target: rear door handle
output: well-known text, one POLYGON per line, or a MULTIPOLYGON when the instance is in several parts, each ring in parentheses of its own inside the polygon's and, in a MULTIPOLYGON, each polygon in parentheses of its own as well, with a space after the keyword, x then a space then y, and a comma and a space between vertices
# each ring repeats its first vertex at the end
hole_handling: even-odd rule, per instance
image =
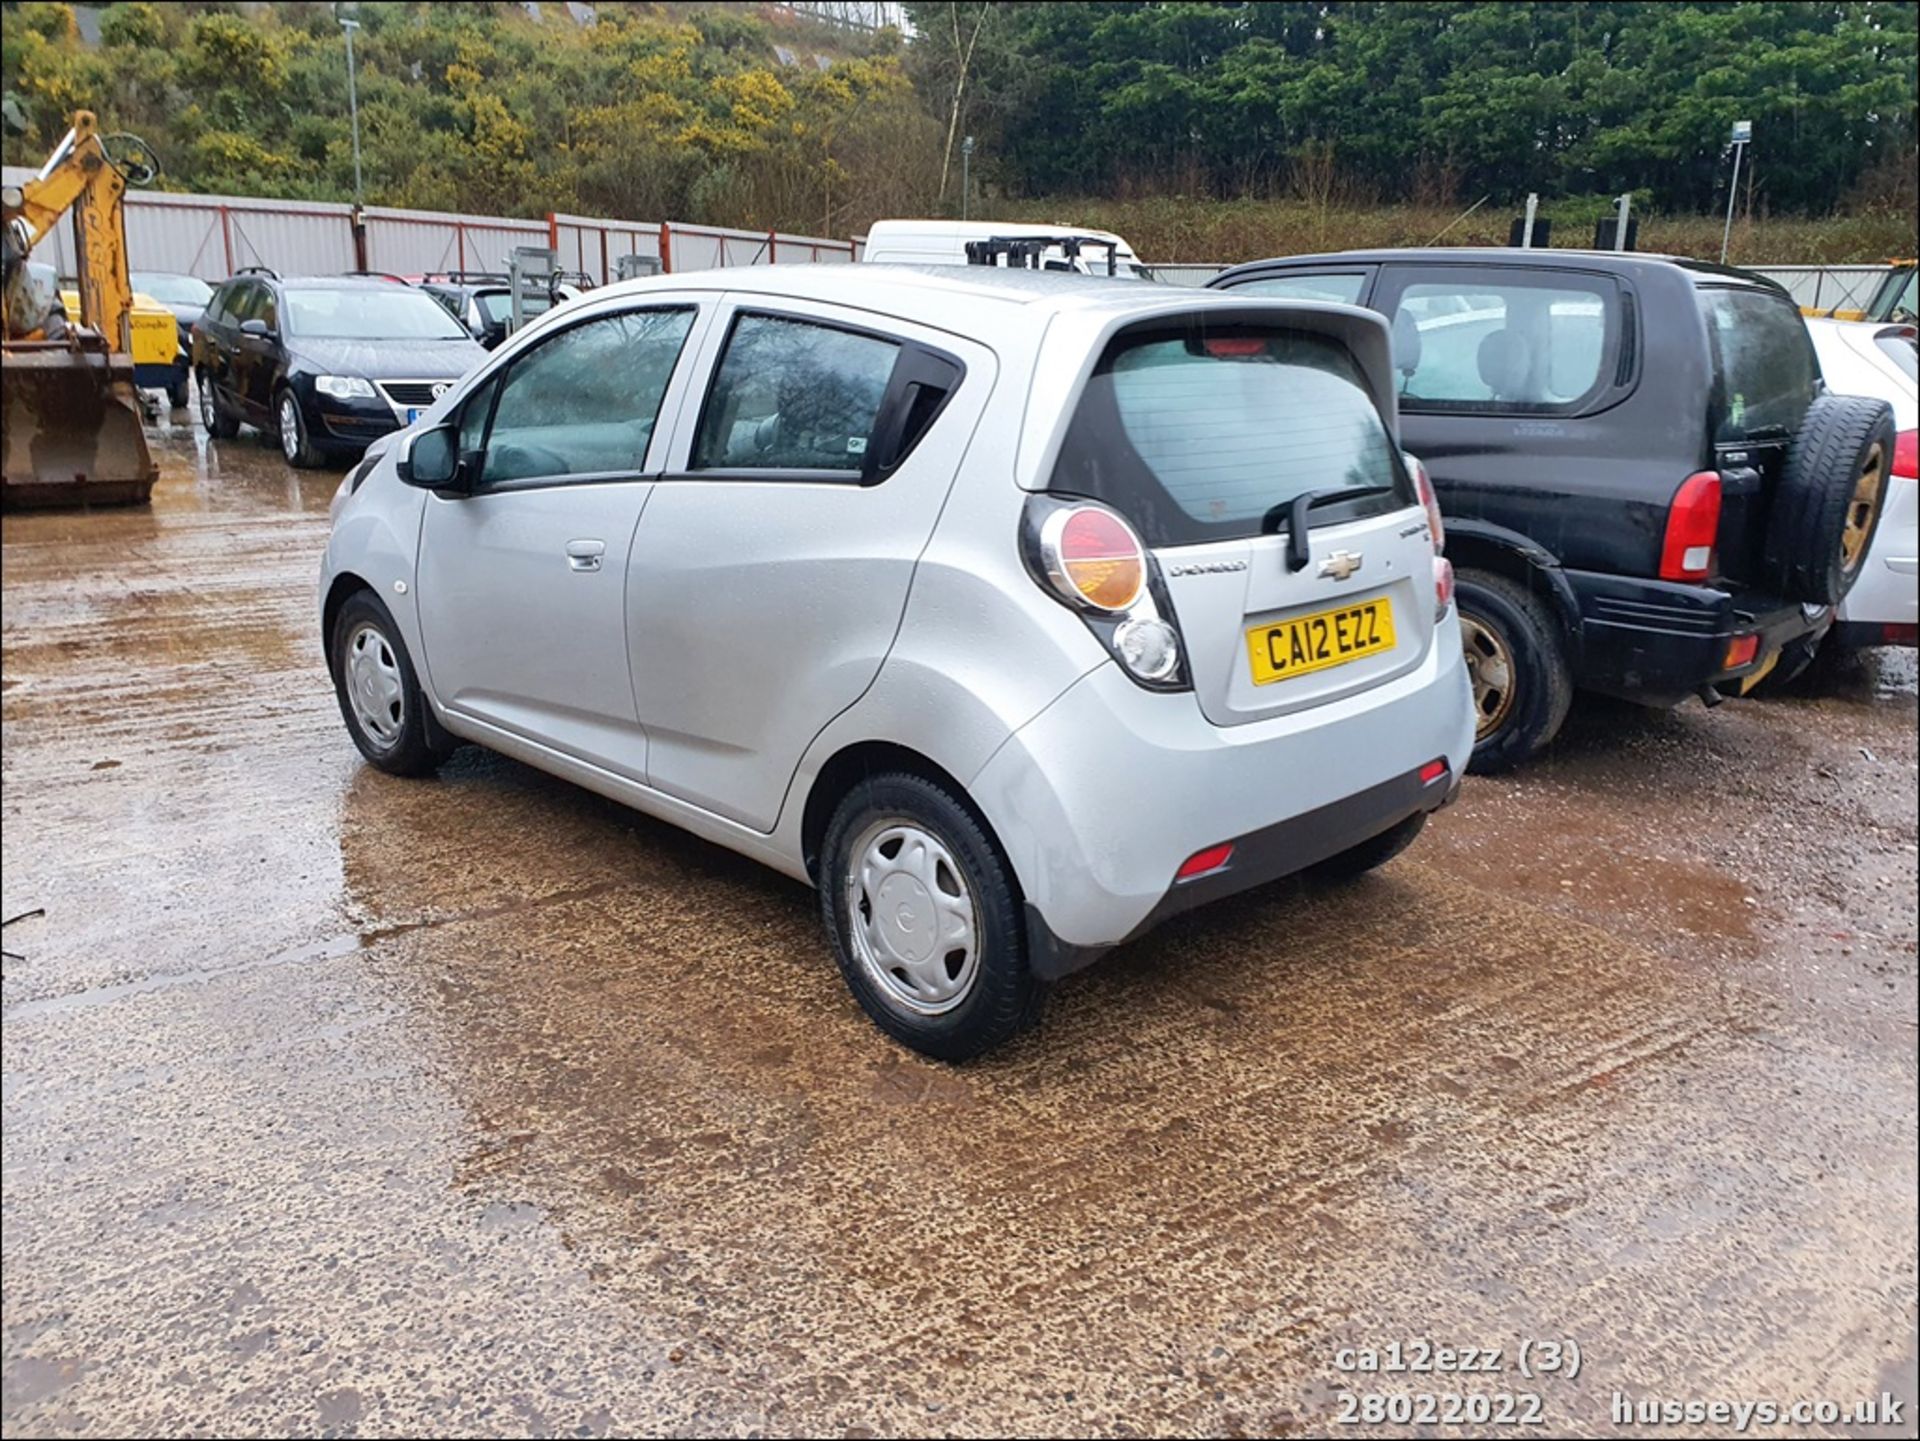
POLYGON ((577 539, 568 542, 565 549, 570 569, 579 572, 594 572, 601 569, 605 547, 604 542, 596 539, 577 539))

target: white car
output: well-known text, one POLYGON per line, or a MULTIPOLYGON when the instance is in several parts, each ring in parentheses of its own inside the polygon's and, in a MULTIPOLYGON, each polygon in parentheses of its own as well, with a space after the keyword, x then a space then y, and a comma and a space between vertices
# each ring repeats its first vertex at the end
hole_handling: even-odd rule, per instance
POLYGON ((458 740, 495 748, 814 883, 844 977, 879 1026, 928 1055, 963 1059, 1000 1042, 1036 1015, 1047 984, 1183 909, 1306 868, 1351 875, 1387 861, 1455 791, 1475 730, 1438 513, 1422 471, 1400 453, 1386 322, 1360 310, 1011 271, 793 266, 656 277, 599 289, 528 327, 343 481, 322 573, 323 633, 345 723, 367 760, 396 774, 428 773, 458 740))
POLYGON ((1030 268, 1132 279, 1151 279, 1151 272, 1141 264, 1127 241, 1116 233, 1087 228, 1015 221, 969 222, 946 220, 882 220, 870 226, 860 256, 861 262, 959 266, 974 263, 967 250, 970 244, 990 247, 993 255, 976 263, 1020 267, 1022 249, 1032 255, 1030 268))
POLYGON ((1915 645, 1920 639, 1920 483, 1916 463, 1916 331, 1912 325, 1809 318, 1807 322, 1827 385, 1836 393, 1868 396, 1887 401, 1893 408, 1897 436, 1883 513, 1860 577, 1837 611, 1830 639, 1844 646, 1915 645))

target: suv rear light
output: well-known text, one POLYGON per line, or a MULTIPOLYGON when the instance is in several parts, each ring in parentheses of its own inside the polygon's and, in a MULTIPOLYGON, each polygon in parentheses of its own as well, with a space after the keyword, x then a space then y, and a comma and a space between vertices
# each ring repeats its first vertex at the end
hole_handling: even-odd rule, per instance
POLYGON ((1445 534, 1443 521, 1435 490, 1422 462, 1418 458, 1403 452, 1403 457, 1413 477, 1419 499, 1425 511, 1435 555, 1442 553, 1445 547, 1445 534))
POLYGON ((1715 552, 1722 504, 1722 480, 1718 471, 1702 471, 1691 475, 1681 484, 1670 506, 1659 572, 1661 579, 1680 581, 1705 580, 1714 573, 1717 561, 1715 552))
POLYGON ((1028 500, 1022 523, 1022 556, 1029 570, 1046 591, 1078 614, 1131 680, 1149 690, 1189 690, 1183 641, 1153 559, 1132 526, 1117 512, 1088 501, 1036 495, 1028 500))
POLYGON ((1733 638, 1729 643, 1726 650, 1722 669, 1731 670, 1745 666, 1753 662, 1759 652, 1760 640, 1759 634, 1748 634, 1733 638))
POLYGON ((1920 431, 1909 429, 1897 433, 1891 469, 1894 475, 1910 479, 1920 479, 1920 458, 1916 446, 1920 431))
POLYGON ((1450 560, 1443 556, 1434 556, 1433 567, 1436 598, 1436 622, 1443 621, 1449 606, 1453 603, 1455 587, 1454 569, 1450 560))

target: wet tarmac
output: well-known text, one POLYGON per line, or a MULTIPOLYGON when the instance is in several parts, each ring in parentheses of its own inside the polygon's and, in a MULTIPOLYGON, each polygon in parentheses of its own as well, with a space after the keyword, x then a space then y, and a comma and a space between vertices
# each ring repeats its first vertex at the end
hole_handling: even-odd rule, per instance
POLYGON ((1916 689, 1912 657, 1883 652, 1844 673, 1832 695, 1665 713, 1583 707, 1553 756, 1517 779, 1475 782, 1405 858, 1342 892, 1285 884, 1185 918, 1058 990, 1044 1026, 984 1063, 949 1069, 898 1050, 857 1013, 824 949, 810 893, 751 864, 509 761, 467 750, 435 782, 400 782, 365 768, 344 733, 320 661, 313 587, 335 475, 293 472, 250 435, 221 444, 179 429, 160 442, 164 477, 151 509, 4 519, 4 889, 5 961, 4 1425, 8 1436, 149 1433, 1299 1433, 1406 1434, 1394 1424, 1341 1425, 1342 1396, 1540 1394, 1544 1434, 1610 1432, 1613 1399, 1905 1399, 1900 1426, 1829 1434, 1913 1434, 1916 1312, 1916 689), (1340 1351, 1419 1341, 1502 1350, 1501 1374, 1352 1374, 1340 1351), (1579 1376, 1518 1374, 1521 1342, 1572 1339, 1579 1376))

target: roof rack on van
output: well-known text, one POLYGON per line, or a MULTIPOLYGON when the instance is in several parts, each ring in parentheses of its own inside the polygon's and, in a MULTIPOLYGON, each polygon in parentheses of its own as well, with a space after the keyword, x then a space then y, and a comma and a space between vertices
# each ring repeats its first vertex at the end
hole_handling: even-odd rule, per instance
POLYGON ((388 272, 356 269, 342 272, 343 276, 354 278, 375 278, 392 281, 403 284, 407 283, 404 277, 388 272))
POLYGON ((420 277, 421 282, 440 282, 454 284, 507 284, 510 276, 503 272, 481 272, 461 270, 439 272, 429 272, 420 277))
POLYGON ((262 275, 276 280, 280 278, 277 272, 270 267, 262 264, 256 264, 238 268, 231 273, 235 276, 250 275, 262 275))
POLYGON ((1047 251, 1058 247, 1064 263, 1056 263, 1053 268, 1072 268, 1072 262, 1078 260, 1083 247, 1096 246, 1106 250, 1106 274, 1111 277, 1117 274, 1118 243, 1114 240, 1091 234, 995 235, 987 239, 965 242, 965 251, 969 265, 999 266, 1003 257, 1008 268, 1047 269, 1047 251))

